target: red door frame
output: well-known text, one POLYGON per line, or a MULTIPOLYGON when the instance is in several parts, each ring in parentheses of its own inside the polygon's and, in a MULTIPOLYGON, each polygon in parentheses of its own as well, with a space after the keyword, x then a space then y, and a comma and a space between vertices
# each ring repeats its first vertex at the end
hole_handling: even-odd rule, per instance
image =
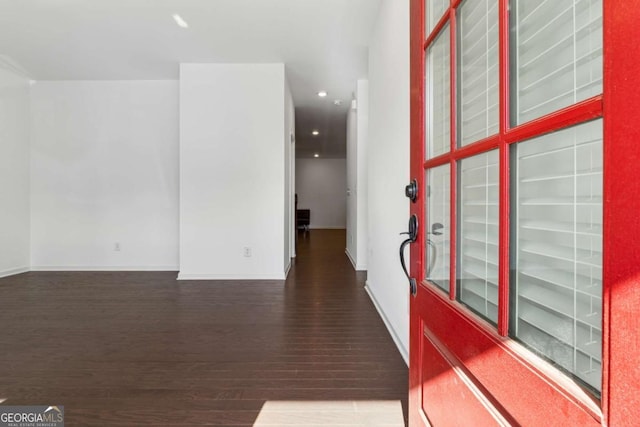
MULTIPOLYGON (((469 369, 470 375, 479 381, 478 387, 492 395, 493 403, 499 409, 520 412, 519 419, 531 419, 521 414, 545 407, 547 416, 571 411, 569 419, 587 425, 634 425, 640 415, 640 346, 638 313, 640 309, 640 200, 640 179, 635 179, 640 161, 640 91, 633 75, 640 69, 640 55, 636 54, 640 41, 640 0, 622 1, 604 0, 603 28, 604 34, 604 96, 597 96, 536 120, 511 128, 509 124, 509 47, 508 0, 499 0, 500 119, 499 134, 460 149, 456 148, 456 56, 451 54, 451 152, 425 161, 424 141, 425 127, 424 100, 425 50, 446 23, 450 23, 452 53, 456 44, 455 9, 462 0, 452 0, 449 10, 428 37, 424 36, 425 0, 411 0, 410 26, 411 86, 411 179, 416 179, 420 189, 425 186, 425 169, 446 164, 451 164, 451 286, 448 298, 424 280, 425 237, 423 227, 411 251, 411 273, 419 282, 418 295, 411 300, 410 333, 410 426, 422 425, 421 361, 424 335, 423 314, 446 321, 446 328, 435 327, 426 334, 445 335, 448 329, 456 330, 460 336, 444 340, 442 344, 457 357, 464 360, 463 340, 476 340, 474 345, 497 351, 504 356, 500 366, 489 363, 469 369), (509 144, 601 116, 604 120, 603 295, 603 379, 601 400, 597 403, 565 377, 528 358, 508 337, 509 267, 509 202, 509 144), (500 166, 499 291, 499 314, 497 331, 479 321, 455 301, 456 225, 456 162, 462 158, 491 149, 499 149, 500 166), (528 407, 517 400, 522 398, 513 388, 525 373, 538 379, 533 389, 546 389, 545 398, 528 407), (496 377, 511 379, 511 390, 503 390, 496 377), (571 407, 555 411, 560 398, 572 403, 571 407)), ((411 204, 411 210, 424 224, 425 212, 424 197, 420 194, 416 203, 411 204)))
POLYGON ((603 270, 604 288, 603 361, 608 361, 603 366, 603 407, 605 418, 609 426, 637 425, 640 414, 640 343, 639 333, 640 295, 640 182, 638 176, 638 166, 640 161, 640 91, 635 75, 640 69, 640 31, 638 25, 640 21, 640 0, 604 0, 604 178, 604 237, 603 270))

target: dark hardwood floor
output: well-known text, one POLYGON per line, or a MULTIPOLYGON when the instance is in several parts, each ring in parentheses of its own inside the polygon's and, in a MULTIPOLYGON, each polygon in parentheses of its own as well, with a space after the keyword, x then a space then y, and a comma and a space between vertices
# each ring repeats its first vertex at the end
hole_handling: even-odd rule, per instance
POLYGON ((364 289, 364 274, 355 272, 344 254, 345 231, 313 230, 299 236, 298 256, 286 282, 268 281, 176 281, 176 272, 34 272, 0 279, 0 401, 6 399, 3 405, 64 405, 66 426, 195 426, 199 425, 234 426, 402 426, 406 422, 407 368, 364 289))

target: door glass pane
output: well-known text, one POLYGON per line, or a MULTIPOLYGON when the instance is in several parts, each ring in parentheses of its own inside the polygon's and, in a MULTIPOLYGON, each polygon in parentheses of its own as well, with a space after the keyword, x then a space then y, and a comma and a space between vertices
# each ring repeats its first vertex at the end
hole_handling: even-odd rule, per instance
POLYGON ((516 80, 515 93, 512 97, 515 102, 515 111, 514 124, 520 124, 586 99, 602 92, 602 0, 572 0, 568 1, 548 0, 512 0, 512 34, 516 39, 511 41, 516 50, 513 55, 516 80))
POLYGON ((429 35, 439 21, 442 17, 449 6, 449 0, 426 0, 425 5, 425 15, 426 30, 425 39, 429 35))
POLYGON ((428 189, 427 206, 427 240, 426 257, 426 278, 449 293, 450 272, 449 274, 450 255, 450 167, 448 164, 427 170, 428 189))
POLYGON ((428 50, 426 59, 427 99, 426 107, 427 141, 426 140, 428 158, 432 158, 450 151, 450 41, 449 26, 447 25, 428 50))
POLYGON ((516 166, 512 209, 516 214, 514 266, 516 272, 512 280, 512 334, 532 349, 584 382, 595 391, 599 391, 601 382, 602 312, 602 119, 517 144, 512 152, 516 166))
POLYGON ((498 86, 499 77, 498 62, 498 2, 494 0, 482 0, 476 1, 466 0, 459 10, 459 68, 460 102, 459 113, 460 145, 466 145, 497 133, 499 117, 498 108, 499 93, 498 86))
POLYGON ((499 193, 498 189, 499 175, 497 149, 493 151, 462 160, 460 164, 459 241, 459 249, 458 299, 479 314, 497 324, 498 312, 498 207, 499 193))

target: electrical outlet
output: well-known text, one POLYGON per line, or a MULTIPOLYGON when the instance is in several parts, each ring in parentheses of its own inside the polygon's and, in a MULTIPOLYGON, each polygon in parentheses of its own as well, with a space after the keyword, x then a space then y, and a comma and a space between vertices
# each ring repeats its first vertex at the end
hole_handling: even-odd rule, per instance
POLYGON ((251 257, 252 255, 252 251, 251 247, 244 247, 243 252, 244 253, 244 257, 251 257))
POLYGON ((121 251, 121 246, 119 242, 116 242, 114 245, 114 251, 118 251, 117 252, 121 251))

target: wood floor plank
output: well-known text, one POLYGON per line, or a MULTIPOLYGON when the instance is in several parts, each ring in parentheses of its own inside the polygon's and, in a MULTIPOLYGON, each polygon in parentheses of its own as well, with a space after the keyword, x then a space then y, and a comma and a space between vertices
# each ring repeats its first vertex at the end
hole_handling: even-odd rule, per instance
POLYGON ((3 405, 64 404, 67 425, 97 426, 174 425, 259 426, 263 425, 394 426, 406 424, 407 368, 364 289, 365 275, 354 271, 344 253, 345 234, 343 230, 314 230, 300 235, 297 258, 286 281, 176 281, 176 272, 33 272, 0 279, 0 400, 6 399, 3 405))

